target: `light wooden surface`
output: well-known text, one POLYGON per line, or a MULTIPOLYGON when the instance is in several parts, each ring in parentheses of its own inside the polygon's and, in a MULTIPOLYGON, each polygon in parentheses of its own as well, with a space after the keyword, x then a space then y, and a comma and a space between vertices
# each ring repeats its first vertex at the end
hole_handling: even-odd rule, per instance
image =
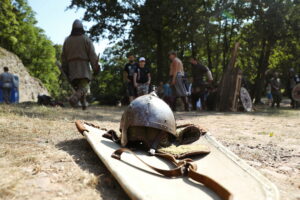
MULTIPOLYGON (((122 162, 111 157, 111 154, 117 149, 121 147, 107 139, 102 137, 103 131, 89 126, 85 125, 89 131, 83 133, 95 152, 106 166, 128 195, 133 199, 158 200, 175 200, 179 199, 216 200, 220 199, 213 191, 185 177, 173 178, 166 178, 153 171, 139 161, 131 155, 126 153, 122 154, 122 162)), ((198 141, 210 147, 212 153, 200 159, 195 159, 199 172, 213 178, 227 188, 233 194, 235 200, 279 200, 278 188, 253 168, 248 165, 219 143, 212 137, 209 134, 198 141)), ((167 164, 158 158, 149 156, 145 153, 139 152, 138 155, 146 162, 154 166, 166 169, 170 168, 167 164)))

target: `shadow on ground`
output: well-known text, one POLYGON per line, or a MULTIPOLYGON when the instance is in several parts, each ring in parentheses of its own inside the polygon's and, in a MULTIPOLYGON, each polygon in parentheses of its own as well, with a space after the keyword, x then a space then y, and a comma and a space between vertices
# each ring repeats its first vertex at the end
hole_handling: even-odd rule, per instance
POLYGON ((299 116, 299 113, 300 109, 293 109, 289 107, 273 108, 265 106, 256 106, 255 111, 249 112, 242 112, 244 111, 238 112, 228 112, 208 111, 200 111, 180 112, 176 112, 175 115, 177 119, 182 119, 187 117, 191 118, 210 115, 211 116, 235 116, 244 115, 255 116, 272 117, 276 116, 277 117, 295 116, 299 116))
POLYGON ((80 109, 74 109, 69 107, 61 108, 41 106, 37 104, 31 103, 32 104, 25 103, 21 103, 16 105, 10 106, 2 110, 6 112, 13 113, 22 116, 33 118, 37 118, 51 120, 69 120, 73 121, 75 120, 98 121, 120 122, 120 117, 122 113, 125 108, 121 107, 94 106, 90 106, 87 110, 83 111, 80 109))
POLYGON ((97 156, 92 149, 88 143, 85 139, 75 139, 61 142, 56 145, 56 147, 67 152, 73 159, 78 166, 83 170, 93 174, 99 178, 99 182, 96 188, 100 193, 102 199, 107 200, 113 199, 116 200, 125 200, 129 198, 105 166, 97 156))

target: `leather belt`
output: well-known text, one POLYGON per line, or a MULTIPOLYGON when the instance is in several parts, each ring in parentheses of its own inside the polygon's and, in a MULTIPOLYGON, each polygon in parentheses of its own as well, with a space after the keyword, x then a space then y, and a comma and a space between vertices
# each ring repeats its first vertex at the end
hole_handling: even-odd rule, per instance
POLYGON ((155 171, 167 177, 175 177, 186 176, 200 183, 201 183, 212 190, 223 200, 232 200, 233 196, 227 189, 217 182, 209 177, 204 175, 197 172, 197 166, 193 161, 192 159, 188 158, 178 161, 175 158, 175 157, 169 154, 155 153, 154 155, 165 159, 172 163, 175 167, 174 169, 168 170, 160 169, 152 166, 145 162, 137 156, 134 152, 127 148, 121 148, 117 150, 112 154, 112 157, 116 159, 121 160, 121 155, 123 152, 127 152, 132 154, 139 160, 144 164, 155 171))

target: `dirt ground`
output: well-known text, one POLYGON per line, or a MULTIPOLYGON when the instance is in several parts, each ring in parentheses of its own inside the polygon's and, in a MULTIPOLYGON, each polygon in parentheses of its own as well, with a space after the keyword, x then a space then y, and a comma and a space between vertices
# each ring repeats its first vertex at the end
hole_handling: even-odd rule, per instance
MULTIPOLYGON (((116 107, 91 107, 86 111, 76 110, 68 108, 52 108, 40 106, 33 104, 21 104, 19 105, 0 105, 0 199, 7 200, 13 199, 20 200, 29 199, 33 200, 74 199, 101 199, 110 200, 129 199, 124 192, 95 154, 85 140, 77 131, 73 122, 78 119, 96 123, 103 127, 118 129, 119 121, 124 108, 116 107)), ((284 107, 280 110, 260 107, 254 113, 184 112, 176 113, 177 124, 194 123, 206 127, 214 137, 276 184, 283 200, 300 200, 300 177, 299 173, 300 167, 300 110, 292 110, 284 107)))

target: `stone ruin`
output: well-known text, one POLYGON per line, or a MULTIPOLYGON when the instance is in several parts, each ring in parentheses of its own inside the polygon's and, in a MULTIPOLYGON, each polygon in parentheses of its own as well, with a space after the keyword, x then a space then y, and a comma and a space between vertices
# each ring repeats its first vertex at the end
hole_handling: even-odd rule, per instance
POLYGON ((37 101, 37 97, 40 93, 41 94, 49 95, 49 93, 40 80, 31 76, 23 64, 19 57, 12 53, 0 47, 0 73, 2 73, 5 66, 9 68, 9 72, 19 77, 19 102, 37 101))

